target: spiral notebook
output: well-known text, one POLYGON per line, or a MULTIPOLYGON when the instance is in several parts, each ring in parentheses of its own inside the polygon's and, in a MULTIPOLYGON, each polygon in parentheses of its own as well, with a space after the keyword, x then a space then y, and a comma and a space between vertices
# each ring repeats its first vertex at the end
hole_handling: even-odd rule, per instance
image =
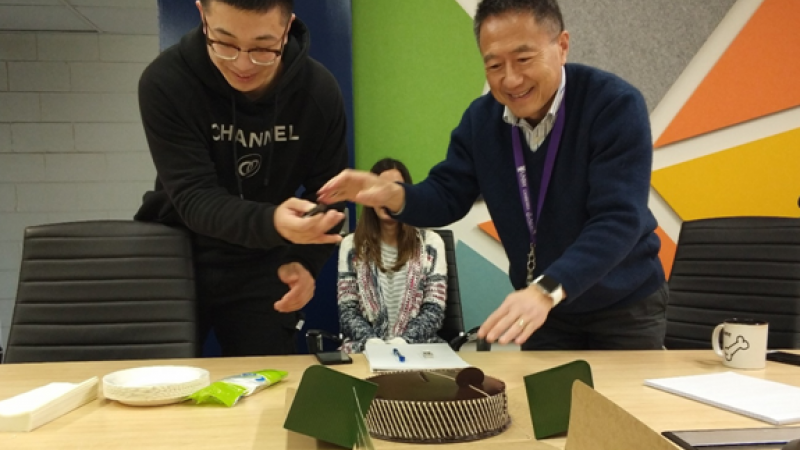
POLYGON ((794 386, 730 372, 645 380, 645 385, 760 420, 776 425, 782 425, 800 422, 800 387, 794 386))
POLYGON ((371 343, 366 344, 364 353, 369 363, 371 371, 393 371, 451 369, 465 368, 470 366, 446 343, 420 344, 401 344, 371 343))

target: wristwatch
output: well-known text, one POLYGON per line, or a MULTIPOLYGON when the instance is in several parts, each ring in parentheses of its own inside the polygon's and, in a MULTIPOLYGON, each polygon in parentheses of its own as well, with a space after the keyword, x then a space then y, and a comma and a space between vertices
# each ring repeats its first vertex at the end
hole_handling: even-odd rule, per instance
POLYGON ((562 285, 554 279, 546 275, 541 275, 533 281, 532 285, 534 285, 543 293, 552 299, 554 307, 564 299, 564 291, 562 285))

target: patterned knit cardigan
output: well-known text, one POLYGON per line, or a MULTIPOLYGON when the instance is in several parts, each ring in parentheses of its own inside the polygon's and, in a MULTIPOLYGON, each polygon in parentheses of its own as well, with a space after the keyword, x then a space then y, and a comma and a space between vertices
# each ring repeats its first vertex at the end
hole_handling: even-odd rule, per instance
POLYGON ((443 322, 447 287, 447 268, 445 247, 441 237, 433 231, 418 230, 422 247, 407 261, 408 273, 406 288, 402 294, 398 317, 393 330, 389 330, 387 307, 379 296, 379 270, 376 264, 356 261, 353 245, 353 234, 346 236, 341 243, 339 254, 338 273, 338 302, 341 331, 345 338, 342 349, 349 353, 362 352, 366 341, 371 338, 401 337, 409 343, 423 343, 444 342, 436 334, 443 322))

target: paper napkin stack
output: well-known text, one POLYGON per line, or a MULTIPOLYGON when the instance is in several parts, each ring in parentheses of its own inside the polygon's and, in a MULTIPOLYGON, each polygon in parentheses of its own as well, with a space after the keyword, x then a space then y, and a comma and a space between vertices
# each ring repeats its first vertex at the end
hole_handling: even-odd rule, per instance
POLYGON ((98 377, 94 377, 80 383, 69 383, 59 382, 46 385, 4 400, 0 401, 0 432, 21 432, 33 430, 97 398, 98 377))

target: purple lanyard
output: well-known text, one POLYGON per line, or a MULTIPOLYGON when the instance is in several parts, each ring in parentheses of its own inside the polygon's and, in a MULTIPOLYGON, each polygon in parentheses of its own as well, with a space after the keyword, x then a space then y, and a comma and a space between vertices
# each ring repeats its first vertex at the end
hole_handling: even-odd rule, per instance
POLYGON ((536 227, 538 222, 551 178, 563 130, 565 118, 565 111, 564 96, 561 101, 547 150, 540 186, 535 218, 531 206, 526 167, 519 135, 519 129, 516 125, 512 126, 512 140, 516 170, 521 199, 528 229, 529 229, 531 247, 529 255, 527 283, 532 283, 532 275, 535 263, 536 227))

